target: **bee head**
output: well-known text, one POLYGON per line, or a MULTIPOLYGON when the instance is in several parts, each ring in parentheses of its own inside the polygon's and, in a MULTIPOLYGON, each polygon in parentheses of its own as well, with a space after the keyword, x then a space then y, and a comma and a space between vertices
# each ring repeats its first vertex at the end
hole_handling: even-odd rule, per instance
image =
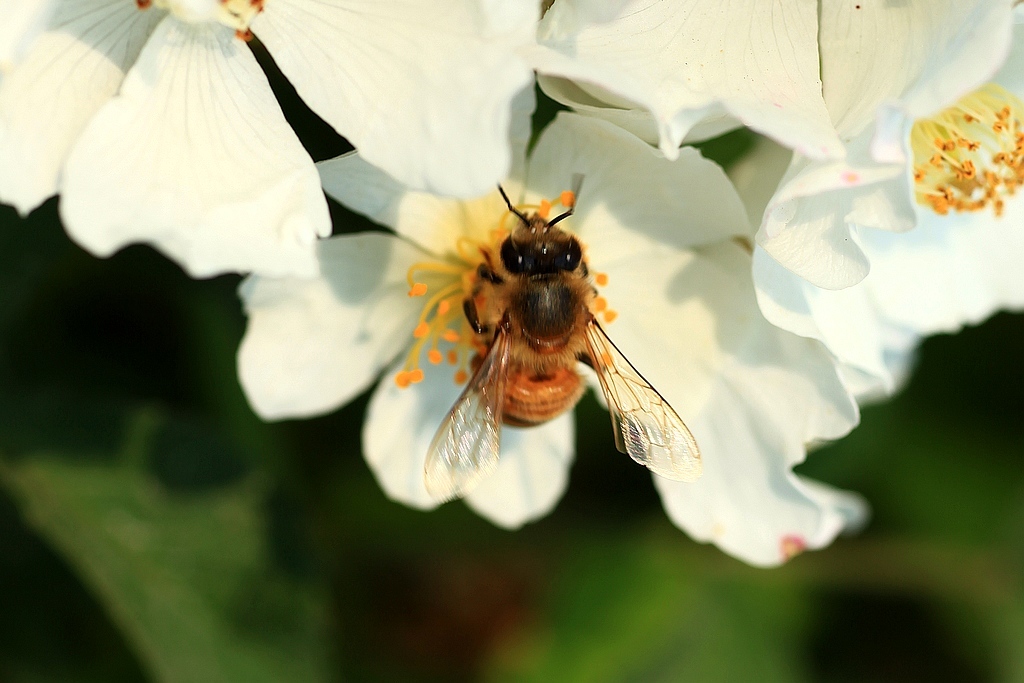
POLYGON ((550 230, 540 234, 528 236, 525 240, 516 241, 511 237, 505 239, 501 246, 500 257, 504 268, 511 273, 530 276, 574 271, 580 266, 582 259, 582 249, 577 239, 561 230, 550 230))

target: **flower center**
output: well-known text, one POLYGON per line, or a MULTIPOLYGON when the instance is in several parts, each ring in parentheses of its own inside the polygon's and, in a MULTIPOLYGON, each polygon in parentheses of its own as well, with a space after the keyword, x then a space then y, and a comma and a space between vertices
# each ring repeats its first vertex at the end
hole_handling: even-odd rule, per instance
POLYGON ((1005 198, 1014 195, 1024 180, 1024 127, 1018 117, 1024 112, 1024 103, 1000 86, 990 83, 961 99, 953 106, 933 117, 916 121, 911 132, 911 145, 914 156, 914 176, 917 202, 930 207, 939 215, 947 215, 950 211, 965 212, 992 208, 996 216, 1002 215, 1005 198))
MULTIPOLYGON (((403 389, 424 379, 424 370, 419 366, 424 355, 431 365, 447 364, 455 368, 454 381, 458 384, 466 383, 475 368, 472 362, 474 354, 484 355, 491 340, 490 336, 477 334, 465 316, 463 302, 473 296, 477 311, 486 311, 488 291, 486 287, 480 287, 480 265, 500 263, 501 245, 512 230, 509 221, 514 219, 512 212, 504 212, 499 220, 484 231, 485 238, 479 240, 462 236, 455 243, 455 254, 451 260, 415 263, 408 271, 409 297, 425 297, 424 305, 412 334, 414 340, 401 371, 395 377, 396 384, 403 389)), ((516 208, 525 214, 535 212, 546 220, 551 216, 553 206, 570 207, 576 199, 571 192, 563 192, 556 201, 542 200, 538 205, 523 205, 516 208)), ((593 300, 592 308, 595 315, 599 314, 610 324, 618 314, 609 308, 606 300, 599 296, 593 300)), ((607 284, 607 274, 597 273, 593 279, 595 286, 602 287, 607 284)))
POLYGON ((266 0, 135 0, 139 9, 147 9, 154 6, 167 10, 183 21, 194 23, 209 22, 216 22, 235 29, 237 37, 248 40, 253 37, 248 27, 258 14, 263 11, 266 0))

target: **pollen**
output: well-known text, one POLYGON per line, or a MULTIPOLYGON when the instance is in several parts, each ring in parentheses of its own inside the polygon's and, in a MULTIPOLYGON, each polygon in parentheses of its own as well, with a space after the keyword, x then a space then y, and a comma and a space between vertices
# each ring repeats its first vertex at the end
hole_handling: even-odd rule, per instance
POLYGON ((617 312, 613 310, 606 310, 603 315, 605 322, 610 324, 616 320, 618 316, 617 312))
POLYGON ((609 279, 607 273, 597 273, 594 278, 595 284, 602 287, 607 285, 609 279))
POLYGON ((600 312, 604 311, 607 307, 607 300, 603 297, 597 296, 593 301, 592 307, 594 312, 600 312))
POLYGON ((448 342, 453 343, 458 343, 461 338, 458 332, 451 329, 447 329, 441 336, 442 339, 448 342))
POLYGON ((428 353, 428 359, 431 364, 436 365, 441 364, 443 360, 443 356, 441 352, 436 349, 431 349, 428 353))
POLYGON ((447 360, 450 365, 457 365, 459 358, 458 353, 454 350, 450 350, 447 355, 447 360))
POLYGON ((550 217, 550 214, 552 206, 550 201, 545 199, 540 201, 537 211, 538 215, 542 218, 546 220, 550 217))
POLYGON ((911 132, 911 145, 914 155, 913 175, 917 202, 932 209, 937 214, 991 210, 997 216, 1001 215, 1007 198, 1013 196, 1024 182, 1024 127, 1020 117, 1024 115, 1024 103, 1000 86, 990 83, 964 97, 953 106, 928 119, 917 120, 911 132))
POLYGON ((421 321, 416 327, 413 332, 413 336, 418 339, 425 337, 430 331, 430 327, 425 321, 421 321))
POLYGON ((465 370, 459 369, 454 375, 454 380, 456 384, 461 384, 465 383, 468 379, 468 374, 465 370))
POLYGON ((569 208, 573 207, 576 201, 575 194, 571 191, 563 191, 560 195, 560 202, 564 207, 569 208))
POLYGON ((417 282, 413 284, 408 293, 409 297, 416 297, 425 295, 428 289, 426 284, 417 282))

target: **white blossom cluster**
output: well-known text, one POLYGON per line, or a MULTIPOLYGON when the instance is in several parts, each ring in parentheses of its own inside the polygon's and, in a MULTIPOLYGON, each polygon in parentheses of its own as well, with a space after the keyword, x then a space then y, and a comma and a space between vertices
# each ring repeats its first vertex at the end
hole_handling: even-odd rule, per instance
MULTIPOLYGON (((256 413, 269 420, 331 412, 374 385, 363 432, 364 455, 386 494, 410 506, 432 508, 422 475, 430 439, 461 390, 471 351, 453 328, 470 263, 465 246, 484 242, 509 217, 498 184, 521 206, 556 207, 575 173, 587 179, 569 229, 584 243, 608 334, 688 423, 703 453, 704 475, 692 484, 653 477, 670 519, 690 535, 756 565, 777 565, 801 550, 821 547, 866 517, 863 500, 793 473, 812 445, 844 436, 859 420, 858 403, 895 392, 922 337, 977 323, 997 310, 1024 309, 1024 304, 1024 31, 1024 14, 1003 0, 451 0, 0 0, 0 199, 26 214, 56 193, 67 233, 100 257, 136 241, 153 244, 198 278, 229 271, 252 273, 240 290, 250 322, 237 358, 240 380, 256 413), (354 154, 315 164, 289 126, 248 43, 256 37, 308 106, 357 148, 354 154), (755 148, 726 172, 689 145, 744 126, 759 134, 755 148), (382 226, 380 231, 328 238, 331 228, 325 193, 382 226), (566 107, 529 147, 535 85, 566 107)), ((504 428, 500 465, 465 501, 495 523, 512 529, 549 513, 564 492, 575 448, 571 413, 535 428, 504 428)))

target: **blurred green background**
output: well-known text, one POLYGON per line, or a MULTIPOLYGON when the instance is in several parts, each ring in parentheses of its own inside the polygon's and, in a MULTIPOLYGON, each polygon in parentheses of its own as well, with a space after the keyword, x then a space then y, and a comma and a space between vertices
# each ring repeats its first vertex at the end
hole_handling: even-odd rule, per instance
MULTIPOLYGON (((248 409, 235 378, 234 353, 244 328, 235 275, 195 282, 148 247, 132 247, 104 261, 87 255, 64 236, 53 199, 25 220, 0 208, 0 681, 595 681, 1024 681, 1024 317, 1002 314, 979 327, 925 341, 911 382, 895 400, 864 410, 863 423, 850 437, 813 454, 802 473, 865 494, 874 511, 867 530, 775 570, 756 570, 685 536, 667 521, 647 472, 615 452, 610 429, 581 429, 568 494, 552 515, 516 533, 499 530, 456 503, 426 514, 387 501, 361 458, 359 444, 365 398, 323 419, 264 425, 248 409)), ((287 114, 316 159, 348 149, 277 77, 273 80, 287 114)), ((742 132, 705 146, 706 153, 727 163, 750 142, 742 132)), ((578 411, 580 425, 605 424, 608 417, 589 396, 578 411)), ((368 228, 368 223, 332 204, 337 232, 368 228)), ((537 123, 551 116, 553 106, 544 102, 537 123)))

